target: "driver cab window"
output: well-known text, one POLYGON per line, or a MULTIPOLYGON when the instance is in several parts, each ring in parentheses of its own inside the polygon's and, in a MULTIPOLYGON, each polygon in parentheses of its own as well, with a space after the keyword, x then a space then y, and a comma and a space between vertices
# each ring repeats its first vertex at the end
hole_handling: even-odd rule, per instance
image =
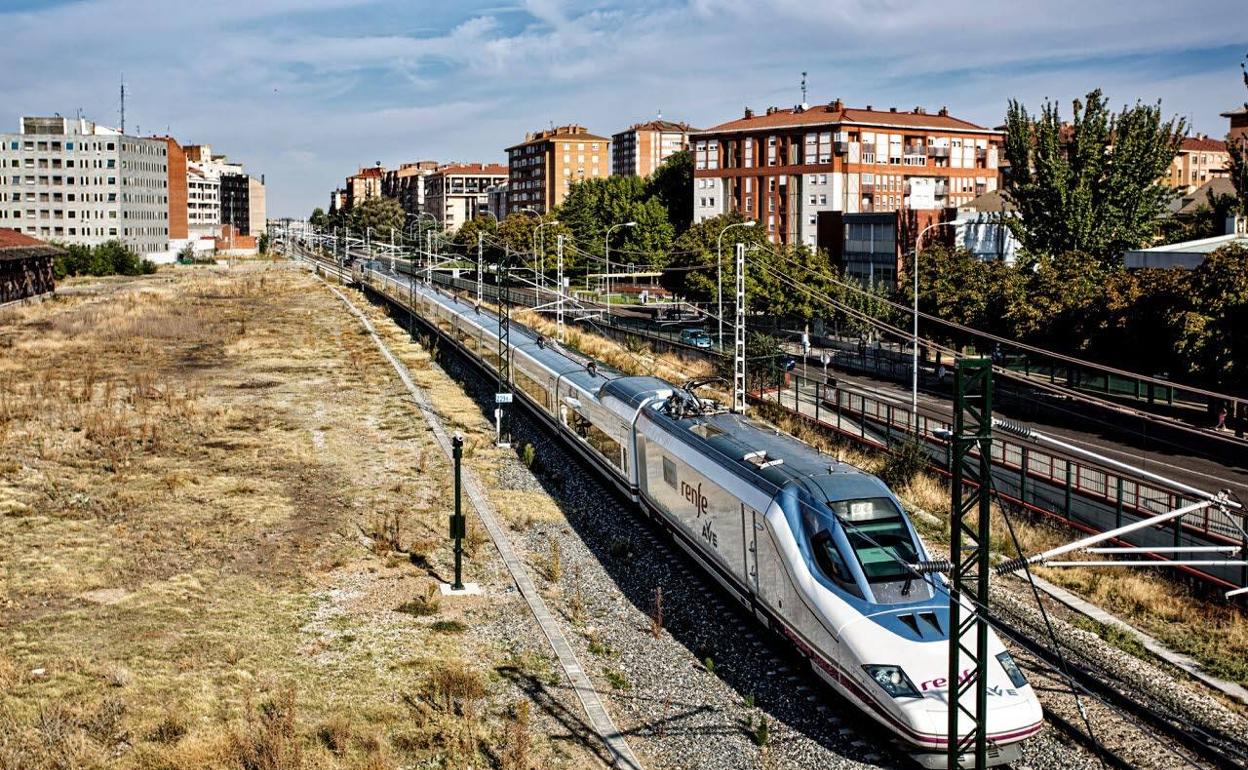
POLYGON ((914 576, 908 567, 917 560, 915 543, 900 511, 889 498, 880 497, 859 500, 831 501, 827 504, 841 521, 847 538, 868 582, 875 583, 910 580, 914 576))
POLYGON ((805 523, 812 555, 816 567, 822 575, 843 590, 856 596, 862 596, 843 554, 838 549, 826 522, 809 513, 805 516, 805 523))

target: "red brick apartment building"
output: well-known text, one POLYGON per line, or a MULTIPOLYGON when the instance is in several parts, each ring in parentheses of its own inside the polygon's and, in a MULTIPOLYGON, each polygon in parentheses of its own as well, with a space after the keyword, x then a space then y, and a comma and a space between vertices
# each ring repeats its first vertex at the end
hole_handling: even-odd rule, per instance
POLYGON ((694 221, 702 221, 733 209, 761 223, 774 243, 816 245, 819 213, 838 212, 845 214, 936 210, 964 205, 980 194, 997 189, 999 156, 1004 133, 951 116, 944 107, 932 114, 920 107, 907 111, 846 107, 839 99, 827 104, 768 109, 761 114, 747 108, 742 117, 689 135, 695 162, 694 221))

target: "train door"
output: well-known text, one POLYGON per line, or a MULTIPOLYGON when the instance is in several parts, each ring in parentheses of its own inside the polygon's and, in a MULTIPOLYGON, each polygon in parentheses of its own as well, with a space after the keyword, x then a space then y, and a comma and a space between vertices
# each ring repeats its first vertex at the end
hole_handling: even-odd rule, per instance
POLYGON ((757 532, 765 526, 761 514, 751 508, 743 504, 743 523, 746 530, 744 542, 746 550, 746 556, 745 560, 747 577, 747 582, 752 600, 758 593, 759 585, 757 532))

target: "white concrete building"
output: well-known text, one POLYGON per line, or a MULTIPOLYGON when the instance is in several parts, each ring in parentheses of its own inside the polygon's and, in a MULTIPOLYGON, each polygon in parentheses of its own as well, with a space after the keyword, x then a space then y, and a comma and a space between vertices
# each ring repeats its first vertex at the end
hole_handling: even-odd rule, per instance
POLYGON ((224 222, 221 205, 221 177, 228 174, 244 175, 243 166, 237 163, 230 163, 225 156, 213 155, 211 145, 185 145, 184 150, 187 160, 188 200, 188 228, 191 235, 219 235, 224 222))
POLYGON ((474 163, 470 164, 452 164, 441 167, 428 176, 425 182, 425 211, 438 218, 446 232, 452 232, 477 215, 479 211, 488 210, 489 196, 487 190, 508 180, 508 168, 497 164, 474 163))
POLYGON ((134 137, 80 118, 73 119, 58 117, 22 117, 19 133, 0 134, 0 225, 43 239, 69 244, 94 245, 116 238, 144 255, 168 250, 168 152, 165 140, 134 137))

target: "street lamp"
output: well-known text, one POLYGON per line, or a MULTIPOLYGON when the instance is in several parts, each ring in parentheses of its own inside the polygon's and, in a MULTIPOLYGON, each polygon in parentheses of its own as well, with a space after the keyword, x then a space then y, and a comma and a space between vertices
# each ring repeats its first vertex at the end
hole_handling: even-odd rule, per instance
POLYGON ((607 307, 608 323, 610 320, 611 290, 611 266, 609 256, 609 245, 611 232, 617 228, 626 227, 634 227, 638 224, 635 220, 629 222, 616 224, 609 227, 604 238, 604 255, 606 267, 605 278, 605 282, 607 298, 607 307))
POLYGON ((915 434, 918 435, 919 425, 917 406, 918 369, 918 320, 919 316, 918 305, 918 262, 923 236, 932 229, 943 226, 956 226, 957 222, 935 222, 921 229, 916 237, 915 246, 911 268, 913 275, 913 329, 912 352, 912 412, 914 423, 915 434))
POLYGON ((539 290, 544 287, 544 257, 545 253, 544 244, 544 235, 542 235, 542 249, 539 256, 537 250, 537 238, 543 227, 555 224, 559 224, 558 220, 550 220, 541 222, 535 227, 531 236, 532 245, 535 255, 539 261, 538 284, 539 290))
POLYGON ((758 223, 752 219, 732 224, 722 228, 717 239, 717 303, 718 325, 718 342, 721 348, 723 347, 723 314, 722 291, 722 239, 724 234, 733 227, 753 227, 758 223))

